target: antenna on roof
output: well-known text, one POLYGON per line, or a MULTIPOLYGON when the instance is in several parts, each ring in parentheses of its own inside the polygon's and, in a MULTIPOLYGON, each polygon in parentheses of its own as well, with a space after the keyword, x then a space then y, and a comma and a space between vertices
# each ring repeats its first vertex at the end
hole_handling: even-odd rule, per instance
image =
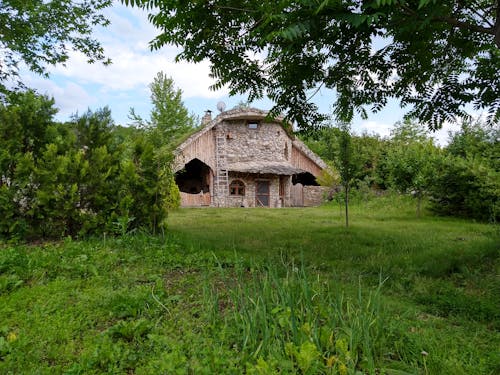
POLYGON ((223 101, 219 101, 217 104, 217 108, 220 112, 224 112, 225 108, 226 110, 226 105, 223 101))

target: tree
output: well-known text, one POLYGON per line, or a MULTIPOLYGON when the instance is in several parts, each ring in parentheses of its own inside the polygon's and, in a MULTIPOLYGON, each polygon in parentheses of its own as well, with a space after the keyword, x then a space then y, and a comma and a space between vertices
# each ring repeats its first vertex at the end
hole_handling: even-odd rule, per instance
POLYGON ((468 217, 481 220, 489 220, 495 222, 500 219, 500 130, 496 128, 490 128, 479 122, 462 122, 460 130, 450 135, 450 144, 445 148, 446 158, 440 160, 433 173, 433 182, 430 187, 431 203, 432 210, 440 214, 468 217))
MULTIPOLYGON (((23 154, 32 153, 36 157, 40 156, 46 143, 50 141, 50 132, 47 131, 49 127, 53 125, 53 118, 57 111, 54 107, 55 103, 53 99, 46 96, 37 95, 34 91, 30 90, 20 93, 11 93, 8 98, 9 104, 7 105, 0 104, 0 129, 1 135, 0 139, 1 145, 0 150, 8 157, 16 158, 16 156, 23 154)), ((6 178, 13 177, 9 173, 16 168, 8 167, 6 178)))
POLYGON ((450 134, 450 141, 446 149, 452 155, 464 158, 477 159, 481 159, 485 165, 489 165, 498 172, 500 172, 500 127, 495 128, 489 127, 479 121, 471 122, 464 121, 461 125, 461 129, 454 133, 450 134))
MULTIPOLYGON (((53 117, 57 111, 54 107, 54 100, 45 96, 36 95, 32 90, 20 93, 12 93, 6 97, 9 103, 0 103, 0 237, 17 238, 22 238, 33 233, 33 229, 37 214, 34 209, 40 184, 37 179, 37 169, 38 161, 44 157, 46 145, 56 141, 57 128, 53 121, 53 117)), ((51 169, 49 173, 56 174, 57 170, 51 169)))
POLYGON ((151 92, 151 100, 153 107, 150 116, 150 120, 144 120, 131 109, 130 117, 136 125, 147 130, 150 136, 150 140, 156 148, 165 147, 172 151, 175 147, 183 135, 194 129, 196 121, 195 117, 189 113, 182 100, 182 91, 175 87, 173 79, 167 76, 162 72, 158 72, 152 83, 149 85, 151 92))
POLYGON ((356 158, 359 164, 358 170, 356 176, 356 178, 359 182, 357 187, 365 186, 367 188, 380 188, 384 186, 383 181, 380 180, 380 176, 377 174, 377 170, 382 158, 386 141, 377 135, 371 135, 365 132, 358 136, 353 136, 353 146, 356 151, 356 158))
POLYGON ((465 106, 471 102, 476 109, 488 110, 490 123, 500 119, 500 2, 488 0, 330 0, 268 1, 243 0, 233 1, 221 0, 188 2, 183 0, 121 0, 126 3, 149 10, 151 22, 162 31, 151 43, 151 49, 158 49, 170 43, 184 48, 177 59, 193 62, 210 60, 212 76, 217 79, 214 89, 228 85, 231 94, 248 93, 251 100, 267 95, 276 103, 274 114, 287 110, 289 119, 306 128, 320 119, 316 106, 309 101, 314 91, 324 87, 337 90, 333 109, 338 120, 350 120, 356 111, 366 118, 369 110, 376 112, 383 108, 390 98, 399 98, 402 107, 410 106, 409 116, 416 117, 433 129, 440 128, 444 121, 465 115, 465 106))
POLYGON ((137 138, 134 151, 134 158, 140 166, 144 174, 143 180, 147 181, 150 176, 154 176, 154 184, 149 184, 147 190, 152 198, 153 210, 148 213, 152 216, 150 220, 153 228, 158 228, 165 222, 169 209, 176 208, 180 205, 180 194, 174 178, 171 166, 173 159, 173 151, 180 141, 195 128, 196 118, 189 113, 182 100, 182 90, 175 88, 173 79, 159 71, 150 86, 153 107, 149 120, 144 120, 131 109, 130 117, 138 127, 144 129, 144 138, 137 138))
POLYGON ((167 208, 177 205, 180 198, 168 164, 161 164, 160 154, 144 130, 116 131, 110 110, 106 107, 93 112, 89 110, 81 115, 75 115, 70 123, 58 124, 53 119, 56 112, 53 99, 38 95, 31 91, 20 91, 7 94, 5 103, 0 102, 0 239, 60 238, 64 236, 80 236, 107 233, 125 234, 130 230, 144 228, 155 234, 162 227, 167 216, 167 208))
POLYGON ((94 111, 89 110, 81 115, 73 115, 72 124, 76 136, 76 140, 72 151, 82 155, 81 168, 74 173, 72 182, 77 184, 80 200, 78 206, 81 210, 84 218, 83 232, 96 232, 110 230, 113 215, 118 208, 120 184, 118 183, 120 174, 120 163, 123 151, 113 141, 112 132, 115 125, 109 108, 105 107, 94 111))
POLYGON ((500 172, 491 168, 478 158, 462 158, 450 154, 440 160, 436 166, 432 183, 430 187, 431 209, 438 214, 466 217, 485 221, 498 222, 500 218, 500 172))
POLYGON ((418 123, 407 120, 405 121, 396 123, 394 128, 391 132, 391 139, 387 147, 384 166, 387 171, 387 184, 401 193, 413 195, 417 200, 417 216, 420 217, 421 213, 422 200, 428 193, 433 182, 435 164, 439 158, 439 150, 434 144, 426 128, 422 125, 418 123))
POLYGON ((417 200, 417 216, 420 217, 421 213, 422 200, 427 194, 431 184, 438 152, 431 140, 421 143, 416 142, 405 146, 400 144, 395 145, 388 153, 387 158, 387 163, 389 167, 389 184, 398 191, 405 194, 412 194, 417 200))
POLYGON ((341 183, 344 189, 344 195, 346 227, 349 227, 349 192, 356 175, 359 169, 359 163, 356 159, 353 147, 350 126, 348 123, 343 123, 339 126, 340 132, 338 139, 338 154, 335 160, 335 165, 339 173, 341 183))
POLYGON ((430 140, 429 131, 423 126, 417 122, 413 121, 406 119, 408 120, 400 121, 396 122, 390 132, 390 139, 393 144, 398 144, 404 146, 414 143, 422 143, 426 142, 430 140))
MULTIPOLYGON (((360 135, 351 134, 351 138, 352 146, 355 151, 356 173, 354 180, 358 188, 362 184, 366 188, 383 186, 377 174, 377 170, 385 145, 385 141, 376 135, 370 135, 365 132, 360 135)), ((301 137, 312 151, 313 151, 324 160, 331 163, 338 159, 339 155, 339 138, 342 131, 338 128, 327 125, 314 132, 302 134, 301 137)))
POLYGON ((7 84, 20 84, 18 74, 19 65, 22 61, 31 71, 43 75, 47 75, 47 66, 66 62, 69 57, 69 51, 73 49, 84 54, 90 63, 100 61, 106 64, 110 62, 105 56, 103 49, 99 42, 90 36, 95 26, 107 26, 109 22, 101 11, 112 4, 112 0, 84 0, 76 2, 71 0, 1 0, 0 5, 0 90, 5 92, 7 84))

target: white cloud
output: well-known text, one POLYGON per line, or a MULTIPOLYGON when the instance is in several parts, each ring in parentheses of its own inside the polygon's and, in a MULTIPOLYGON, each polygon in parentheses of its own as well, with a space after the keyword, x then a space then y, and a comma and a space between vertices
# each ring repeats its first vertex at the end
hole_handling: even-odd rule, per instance
POLYGON ((382 137, 387 137, 390 135, 390 131, 393 126, 388 124, 376 121, 370 120, 364 120, 356 127, 359 132, 361 132, 365 131, 369 134, 373 134, 374 133, 379 135, 382 137))
POLYGON ((182 89, 184 97, 219 98, 227 94, 227 89, 215 92, 208 89, 215 81, 209 78, 209 64, 207 60, 197 64, 189 64, 184 62, 176 63, 174 58, 181 50, 168 46, 159 51, 151 52, 148 43, 158 32, 147 20, 142 11, 119 8, 110 11, 111 26, 97 33, 97 37, 102 43, 106 54, 114 62, 109 66, 104 66, 100 63, 94 64, 88 64, 84 55, 73 51, 66 66, 55 66, 50 73, 54 76, 61 76, 78 82, 83 85, 94 84, 101 86, 101 91, 114 91, 141 90, 152 81, 157 72, 162 71, 172 77, 177 87, 182 89))
POLYGON ((147 13, 137 8, 130 8, 120 4, 114 4, 113 7, 107 9, 104 14, 110 20, 111 25, 105 28, 99 28, 95 34, 98 40, 106 44, 113 44, 117 42, 125 43, 132 48, 146 49, 150 40, 151 40, 158 34, 158 30, 148 21, 147 13))
POLYGON ((217 98, 227 94, 227 89, 216 92, 209 90, 209 86, 215 82, 209 78, 209 62, 202 62, 198 64, 174 63, 174 57, 161 54, 143 53, 138 53, 132 50, 121 47, 114 47, 107 50, 113 61, 112 65, 107 67, 100 64, 87 64, 85 57, 78 53, 72 53, 70 64, 65 67, 60 66, 55 68, 52 73, 54 76, 59 75, 75 80, 83 84, 99 84, 103 90, 117 91, 142 89, 151 83, 157 72, 162 71, 172 77, 177 87, 182 89, 185 97, 217 98))
MULTIPOLYGON (((389 137, 391 131, 394 127, 394 125, 376 121, 365 120, 360 122, 356 127, 357 132, 361 134, 364 130, 369 134, 377 134, 383 137, 389 137)), ((430 132, 430 136, 435 140, 436 144, 442 146, 446 146, 449 141, 449 133, 457 131, 460 129, 460 125, 456 123, 452 123, 446 122, 441 129, 434 132, 430 132)))
POLYGON ((448 144, 449 140, 449 132, 451 131, 455 131, 459 129, 459 125, 448 122, 444 123, 442 128, 434 132, 431 132, 431 137, 435 140, 436 144, 440 145, 441 146, 445 146, 448 144))
POLYGON ((53 81, 34 76, 27 77, 27 85, 30 87, 35 87, 39 93, 54 97, 55 101, 55 107, 59 109, 59 116, 66 118, 78 111, 80 113, 84 111, 88 108, 97 104, 97 101, 96 97, 92 96, 81 86, 73 82, 67 82, 62 85, 58 85, 53 81))

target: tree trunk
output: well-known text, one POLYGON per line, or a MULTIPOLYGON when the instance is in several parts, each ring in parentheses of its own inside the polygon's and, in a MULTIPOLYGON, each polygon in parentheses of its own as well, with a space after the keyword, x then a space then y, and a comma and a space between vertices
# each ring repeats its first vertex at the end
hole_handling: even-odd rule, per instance
POLYGON ((496 4, 496 17, 495 24, 493 28, 494 35, 494 39, 495 43, 500 50, 500 0, 498 0, 496 4))
POLYGON ((348 195, 349 191, 349 187, 348 184, 345 188, 345 208, 346 228, 348 228, 349 224, 349 215, 348 206, 349 202, 348 195))
POLYGON ((417 217, 420 218, 421 214, 421 209, 422 195, 421 193, 417 193, 417 217))

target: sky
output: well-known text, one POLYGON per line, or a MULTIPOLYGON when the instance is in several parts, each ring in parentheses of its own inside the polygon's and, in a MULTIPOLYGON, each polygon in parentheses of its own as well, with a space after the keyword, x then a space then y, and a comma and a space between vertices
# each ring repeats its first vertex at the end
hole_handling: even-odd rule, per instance
MULTIPOLYGON (((183 62, 175 63, 175 56, 180 52, 178 48, 171 46, 152 52, 149 48, 149 42, 158 34, 156 29, 148 22, 146 14, 141 10, 128 8, 116 2, 113 7, 107 9, 106 14, 112 23, 109 27, 95 30, 95 37, 102 43, 106 54, 113 61, 109 67, 99 64, 87 64, 85 57, 80 53, 72 52, 66 66, 58 65, 49 69, 50 77, 47 79, 25 71, 21 74, 25 84, 41 93, 54 97, 59 112, 56 118, 60 121, 67 121, 74 114, 109 106, 116 124, 125 125, 132 123, 128 117, 131 107, 143 118, 148 118, 151 110, 149 85, 158 72, 162 71, 173 79, 176 86, 182 90, 184 103, 190 112, 201 118, 206 110, 210 110, 217 115, 217 103, 224 102, 228 110, 242 102, 246 102, 246 96, 229 96, 226 89, 215 91, 208 89, 214 82, 209 76, 209 63, 205 61, 196 65, 183 62)), ((396 101, 391 101, 386 108, 376 114, 369 114, 367 121, 357 117, 352 122, 352 129, 359 134, 364 131, 386 137, 396 122, 402 120, 405 111, 401 109, 396 101)), ((334 95, 330 90, 322 89, 312 99, 318 106, 322 113, 330 113, 334 95)), ((458 126, 446 125, 433 136, 440 145, 446 144, 449 130, 458 130, 458 126)), ((274 105, 269 99, 252 102, 251 107, 268 110, 274 105)))

